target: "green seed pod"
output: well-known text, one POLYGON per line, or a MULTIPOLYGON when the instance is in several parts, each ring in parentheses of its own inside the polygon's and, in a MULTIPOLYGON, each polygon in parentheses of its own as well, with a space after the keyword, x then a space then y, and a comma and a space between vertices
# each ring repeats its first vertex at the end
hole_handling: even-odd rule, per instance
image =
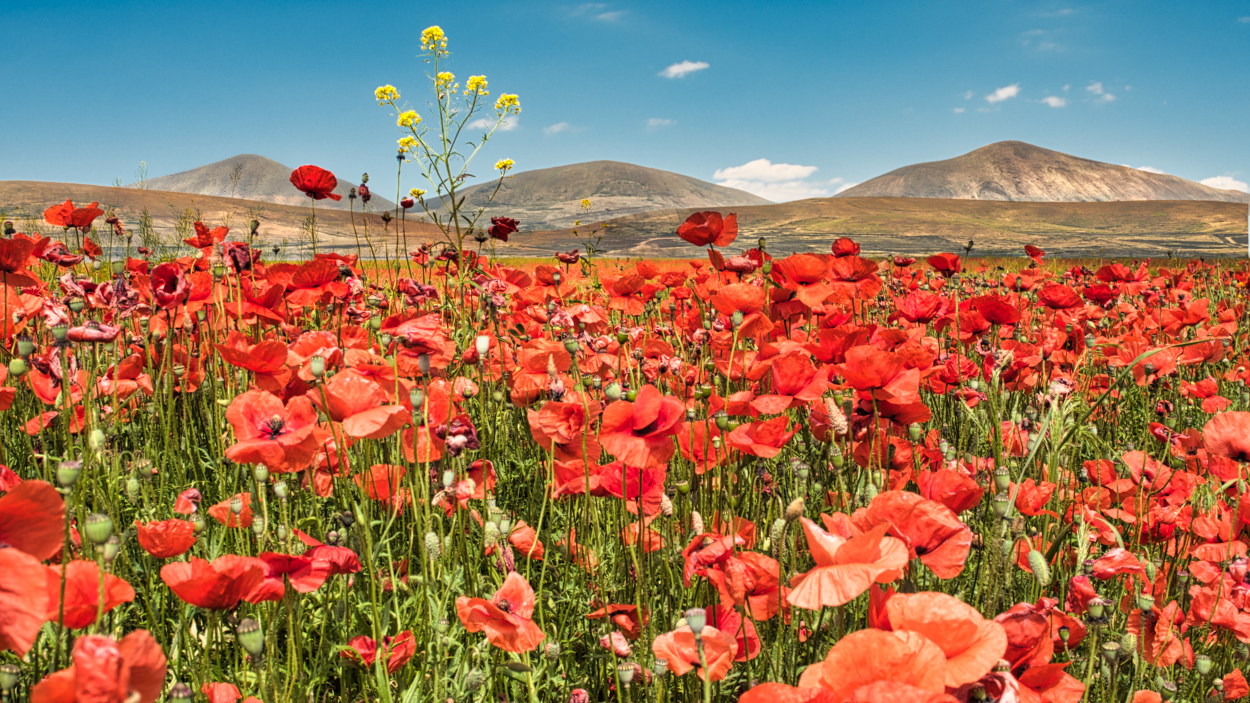
POLYGON ((464 682, 464 690, 469 693, 474 693, 483 687, 486 679, 485 675, 481 670, 474 668, 467 675, 464 682))
POLYGON ((141 496, 141 485, 138 479, 132 475, 126 480, 126 492, 128 500, 133 503, 137 503, 141 496))
POLYGON ((1045 556, 1039 551, 1033 548, 1028 555, 1028 563, 1038 584, 1044 587, 1050 583, 1051 577, 1049 566, 1046 561, 1045 556))
POLYGON ((107 542, 113 531, 113 521, 107 514, 99 513, 93 513, 87 517, 83 531, 86 537, 93 543, 98 546, 107 542))
POLYGON ((66 461, 59 464, 56 473, 57 481, 60 487, 66 489, 71 488, 77 483, 82 470, 82 461, 66 461))
POLYGON ((23 359, 15 357, 16 358, 11 359, 8 365, 9 374, 15 377, 19 377, 25 374, 28 369, 28 365, 23 359))
POLYGON ((263 516, 254 516, 251 527, 254 534, 259 537, 264 534, 266 525, 263 516))
POLYGON ((431 531, 426 533, 424 540, 425 550, 428 558, 432 560, 437 560, 441 554, 441 547, 438 535, 431 531))
POLYGON ((270 474, 269 469, 263 465, 257 465, 253 471, 254 480, 259 484, 267 483, 270 474))
POLYGON ((1212 661, 1209 656, 1200 654, 1195 656, 1195 667, 1202 676, 1205 676, 1209 674, 1212 668, 1212 661))
POLYGON ((117 535, 115 534, 110 536, 103 546, 104 559, 107 564, 111 564, 120 552, 121 546, 121 542, 117 535))
POLYGON ((92 452, 98 453, 104 446, 106 442, 106 436, 103 430, 96 428, 89 433, 88 445, 92 452))
POLYGON ((254 657, 259 657, 264 649, 264 634, 258 622, 250 618, 245 618, 238 624, 236 631, 238 640, 248 654, 254 657))

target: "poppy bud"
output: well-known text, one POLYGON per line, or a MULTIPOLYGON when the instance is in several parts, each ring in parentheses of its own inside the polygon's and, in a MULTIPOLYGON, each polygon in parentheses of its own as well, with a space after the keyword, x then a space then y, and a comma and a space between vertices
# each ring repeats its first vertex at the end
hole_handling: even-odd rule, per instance
POLYGON ((141 486, 137 478, 131 475, 126 482, 126 491, 128 500, 133 503, 137 503, 140 497, 141 486))
POLYGON ((178 682, 171 687, 168 696, 170 703, 191 703, 194 697, 194 692, 186 683, 178 682))
POLYGON ((605 390, 605 395, 609 400, 616 401, 621 399, 622 395, 622 387, 617 383, 611 383, 605 390))
POLYGON ((706 610, 702 608, 693 608, 685 611, 685 618, 687 625, 695 636, 697 640, 700 637, 701 633, 706 626, 706 610))
POLYGON ((16 233, 15 227, 13 222, 6 220, 3 224, 3 231, 5 236, 11 236, 16 233))
POLYGON ((27 372, 28 368, 26 361, 19 357, 12 358, 8 365, 8 370, 11 375, 15 377, 19 377, 23 375, 27 372))
POLYGON ((1050 583, 1051 577, 1049 566, 1043 554, 1036 549, 1031 549, 1028 555, 1028 563, 1035 579, 1039 585, 1045 587, 1050 583))
POLYGON ((56 474, 58 485, 62 488, 68 489, 73 487, 77 482, 82 470, 82 462, 77 460, 61 462, 58 466, 56 474))
POLYGON ((89 540, 96 545, 103 545, 109 538, 112 534, 113 526, 113 521, 108 515, 101 513, 93 513, 86 518, 83 532, 89 540))
POLYGON ((118 536, 115 534, 110 536, 103 546, 103 557, 106 564, 111 564, 119 553, 121 548, 121 543, 118 536))
POLYGON ((415 204, 415 200, 410 197, 404 197, 399 202, 400 206, 405 210, 412 208, 415 204))
POLYGON ((264 635, 259 624, 256 620, 249 618, 244 618, 239 624, 236 629, 238 640, 242 645, 247 653, 253 657, 259 657, 264 649, 264 635))
POLYGON ((690 516, 693 533, 700 534, 704 532, 704 523, 701 514, 697 511, 692 511, 690 516))
POLYGON ((585 689, 577 688, 572 690, 570 694, 569 703, 589 703, 590 699, 589 694, 585 689))
POLYGON ((428 375, 431 367, 431 362, 429 354, 423 353, 418 356, 418 365, 422 375, 428 375))
POLYGON ((485 682, 485 674, 479 669, 473 668, 468 674, 465 679, 464 684, 465 691, 469 693, 473 693, 479 690, 485 682))
POLYGON ((475 340, 475 349, 479 356, 486 356, 489 350, 490 337, 486 335, 478 335, 475 340))
POLYGON ((431 531, 426 533, 424 540, 424 544, 427 557, 432 560, 436 560, 440 558, 441 552, 441 544, 437 534, 431 531))

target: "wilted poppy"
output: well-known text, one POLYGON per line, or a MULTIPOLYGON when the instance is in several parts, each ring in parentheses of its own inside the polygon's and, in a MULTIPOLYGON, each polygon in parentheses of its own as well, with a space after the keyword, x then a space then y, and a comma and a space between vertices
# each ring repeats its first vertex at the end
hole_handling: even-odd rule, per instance
POLYGON ((342 196, 333 192, 337 186, 337 180, 331 172, 314 165, 303 165, 294 170, 291 174, 289 179, 293 186, 311 198, 319 201, 328 198, 338 201, 342 200, 342 196))
POLYGON ((532 618, 535 602, 534 592, 524 577, 514 571, 508 575, 503 584, 489 601, 481 598, 459 597, 456 601, 457 615, 468 632, 485 632, 488 643, 506 651, 520 653, 534 650, 546 636, 532 618))
POLYGON ((510 234, 517 232, 519 228, 519 222, 513 218, 507 217, 491 217, 491 227, 488 228, 488 234, 491 238, 507 242, 510 234))

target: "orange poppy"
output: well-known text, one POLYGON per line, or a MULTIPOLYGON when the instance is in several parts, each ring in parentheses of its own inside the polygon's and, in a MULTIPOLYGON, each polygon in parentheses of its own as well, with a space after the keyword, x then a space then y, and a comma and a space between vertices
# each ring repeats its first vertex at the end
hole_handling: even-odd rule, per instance
POLYGON ((33 688, 30 694, 31 703, 153 703, 161 694, 166 674, 166 658, 160 646, 148 631, 140 630, 128 634, 119 642, 108 636, 92 635, 80 637, 75 640, 72 655, 72 666, 64 670, 51 674, 33 688))
POLYGON ((310 463, 318 447, 316 439, 312 434, 317 420, 316 412, 307 396, 298 396, 290 399, 285 405, 277 396, 262 390, 251 390, 235 398, 226 411, 226 418, 234 429, 237 442, 226 449, 225 456, 235 462, 247 464, 262 464, 277 473, 301 471, 310 463))
POLYGON ((17 485, 0 498, 0 543, 7 547, 30 555, 38 561, 47 560, 61 552, 64 535, 65 506, 60 493, 49 483, 37 480, 28 480, 17 485))
POLYGON ((642 608, 640 616, 638 606, 631 604, 609 604, 586 615, 587 619, 594 620, 609 618, 629 640, 636 640, 641 636, 642 628, 649 622, 649 614, 646 608, 642 608))
POLYGON ((532 619, 536 599, 533 590, 523 576, 516 572, 511 572, 490 600, 480 598, 458 597, 456 601, 457 615, 468 632, 484 632, 490 644, 506 651, 518 653, 533 651, 546 636, 532 619))
POLYGON ((807 518, 800 518, 810 552, 817 565, 812 569, 791 579, 791 591, 787 599, 790 604, 810 610, 844 605, 868 590, 873 583, 888 583, 900 577, 907 563, 906 545, 901 540, 885 535, 890 527, 884 524, 849 539, 825 531, 807 518))
POLYGON ((47 615, 48 592, 46 586, 46 570, 37 558, 17 549, 0 549, 0 573, 6 574, 0 581, 0 651, 11 650, 23 657, 32 647, 40 632, 47 615))
POLYGON ((46 615, 47 620, 56 622, 61 615, 62 592, 64 588, 64 624, 66 628, 77 629, 87 627, 96 621, 102 586, 105 600, 102 612, 107 613, 122 603, 134 601, 135 591, 128 582, 110 573, 104 573, 102 585, 100 570, 95 561, 83 561, 75 560, 64 566, 50 566, 45 568, 48 605, 46 615))
POLYGON ((1211 418, 1203 428, 1203 437, 1206 451, 1212 455, 1225 457, 1240 462, 1250 462, 1250 412, 1239 411, 1222 413, 1211 418))
POLYGON ((983 618, 977 610, 953 597, 942 593, 924 592, 913 594, 896 594, 890 597, 886 604, 890 628, 921 633, 944 651, 947 658, 945 686, 953 688, 976 681, 989 672, 1003 656, 1007 647, 1007 636, 1002 624, 983 618))
POLYGON ((944 505, 935 501, 927 500, 917 494, 901 491, 887 491, 876 496, 868 507, 857 510, 852 518, 857 528, 866 531, 883 524, 890 524, 890 534, 901 538, 908 547, 911 558, 919 558, 937 577, 945 579, 953 578, 962 572, 972 544, 972 533, 970 528, 959 520, 957 515, 944 505))
POLYGON ((163 521, 144 523, 136 520, 135 525, 138 542, 143 549, 154 557, 162 559, 180 556, 189 550, 196 541, 194 523, 186 520, 171 519, 163 521))
POLYGON ((252 525, 254 517, 253 512, 250 506, 251 498, 251 493, 239 493, 208 508, 207 513, 226 527, 236 527, 247 528, 252 525), (241 507, 240 512, 235 513, 233 509, 233 503, 236 498, 240 501, 241 507))
POLYGON ((167 564, 161 569, 161 578, 181 600, 197 607, 215 610, 228 610, 233 608, 265 579, 266 563, 260 559, 226 554, 210 562, 194 557, 188 562, 178 562, 167 564))
POLYGON ((700 636, 707 665, 705 670, 701 665, 698 644, 690 627, 686 626, 674 631, 660 635, 653 641, 652 650, 656 657, 667 660, 669 670, 677 676, 681 676, 696 668, 699 678, 715 682, 724 679, 730 671, 737 655, 738 645, 733 633, 723 632, 714 627, 706 626, 702 629, 700 636))
MULTIPOLYGON (((385 637, 380 652, 385 659, 387 672, 393 674, 411 659, 416 650, 416 643, 413 633, 408 629, 396 635, 385 637)), ((361 635, 351 639, 347 644, 348 649, 340 651, 340 656, 368 669, 373 667, 379 654, 378 643, 370 637, 361 635)))
POLYGON ((731 212, 728 216, 723 216, 717 211, 702 211, 690 215, 677 229, 677 235, 684 240, 696 246, 715 246, 724 247, 733 243, 737 237, 738 229, 736 214, 731 212))
POLYGON ((820 672, 820 684, 832 691, 838 701, 851 700, 857 689, 880 681, 898 682, 937 694, 945 693, 946 657, 941 648, 922 634, 908 631, 887 632, 873 628, 850 633, 842 638, 831 648, 822 665, 812 667, 820 672))

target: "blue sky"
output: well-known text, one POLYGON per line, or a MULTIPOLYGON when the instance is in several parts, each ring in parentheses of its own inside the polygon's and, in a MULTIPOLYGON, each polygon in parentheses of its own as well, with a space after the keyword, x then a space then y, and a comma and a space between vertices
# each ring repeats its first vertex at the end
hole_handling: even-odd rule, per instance
MULTIPOLYGON (((470 171, 484 176, 496 158, 511 157, 519 171, 598 159, 627 161, 745 188, 776 200, 825 195, 906 164, 948 158, 996 141, 1015 139, 1097 160, 1151 168, 1232 188, 1250 182, 1250 73, 1250 2, 1039 2, 927 0, 923 2, 643 2, 344 2, 256 0, 2 3, 0 24, 13 42, 0 65, 4 117, 0 131, 0 178, 111 184, 116 177, 130 183, 140 160, 155 177, 245 153, 261 154, 290 165, 316 163, 354 181, 367 170, 378 193, 395 194, 395 120, 371 98, 374 87, 391 82, 414 109, 425 111, 424 66, 418 59, 420 29, 437 23, 448 33, 456 75, 486 74, 493 94, 519 93, 524 110, 513 129, 496 135, 470 171)), ((425 185, 406 176, 402 188, 425 185)))

